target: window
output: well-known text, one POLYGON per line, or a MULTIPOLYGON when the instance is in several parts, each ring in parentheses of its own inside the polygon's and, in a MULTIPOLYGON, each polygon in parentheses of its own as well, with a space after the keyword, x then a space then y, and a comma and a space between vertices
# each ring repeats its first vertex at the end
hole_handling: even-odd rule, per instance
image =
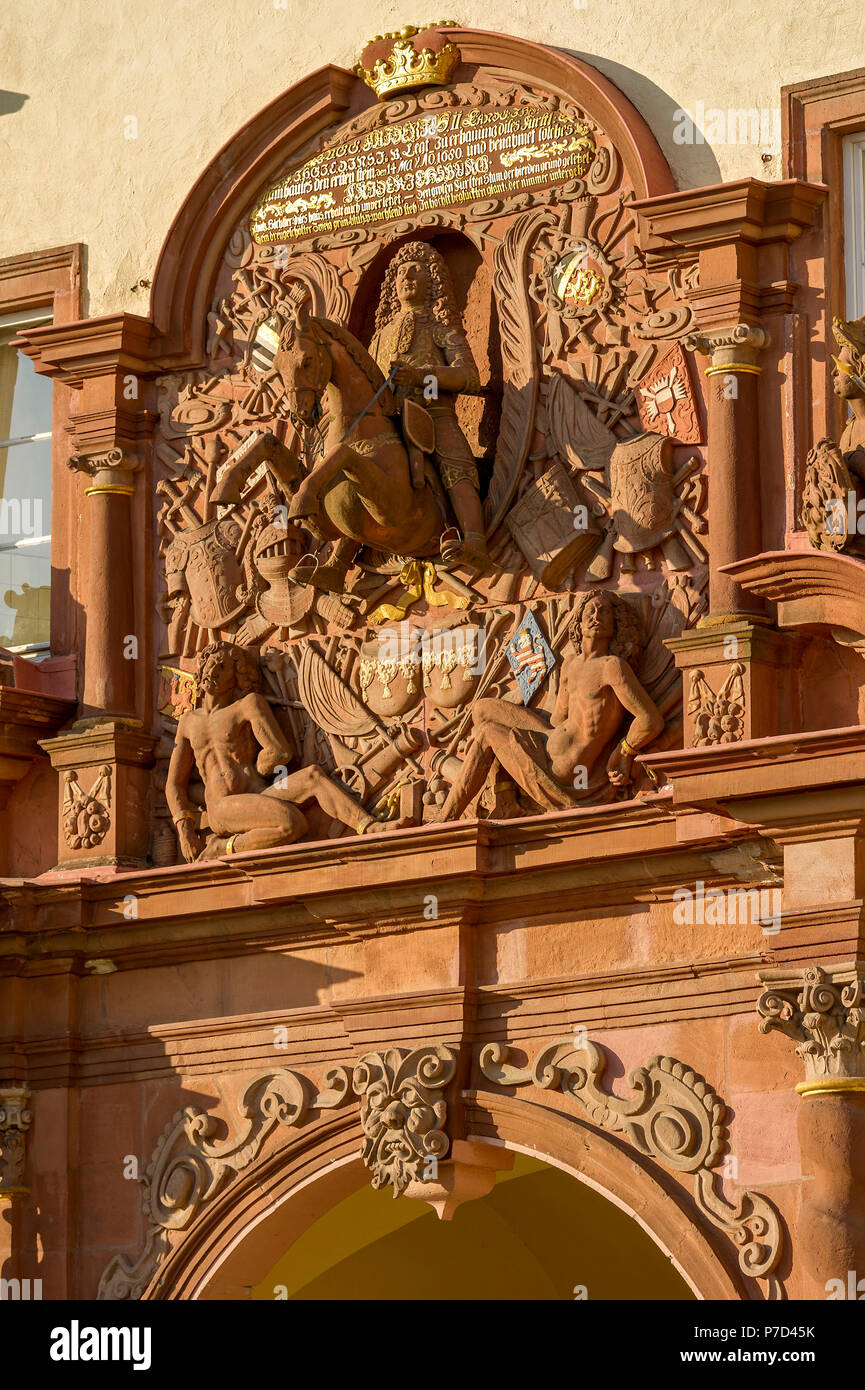
POLYGON ((50 580, 52 385, 49 378, 35 374, 31 361, 9 344, 22 329, 51 321, 51 315, 42 309, 0 317, 0 646, 25 654, 41 652, 50 647, 50 580))
POLYGON ((844 187, 844 210, 846 305, 846 318, 851 319, 861 317, 865 312, 865 131, 846 136, 843 143, 844 187))

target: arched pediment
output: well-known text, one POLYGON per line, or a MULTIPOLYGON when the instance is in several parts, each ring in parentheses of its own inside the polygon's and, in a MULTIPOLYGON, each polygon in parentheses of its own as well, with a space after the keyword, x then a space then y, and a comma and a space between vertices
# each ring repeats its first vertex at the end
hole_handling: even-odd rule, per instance
MULTIPOLYGON (((168 368, 195 365, 203 358, 207 315, 223 255, 234 230, 260 194, 285 166, 312 151, 315 137, 377 104, 374 96, 355 74, 330 64, 297 82, 249 121, 213 156, 176 215, 162 248, 153 281, 150 312, 155 328, 154 358, 168 368)), ((673 179, 661 148, 642 116, 618 88, 591 65, 567 53, 514 37, 456 27, 448 29, 448 38, 459 47, 462 60, 453 80, 474 81, 487 73, 531 85, 583 108, 603 128, 619 155, 637 200, 673 191, 673 179)))

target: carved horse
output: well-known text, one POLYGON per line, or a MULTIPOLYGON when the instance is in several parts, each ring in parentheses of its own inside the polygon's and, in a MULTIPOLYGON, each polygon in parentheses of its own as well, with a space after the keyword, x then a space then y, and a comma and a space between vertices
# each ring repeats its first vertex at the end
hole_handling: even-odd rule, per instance
POLYGON ((409 454, 399 423, 397 403, 382 373, 363 345, 349 331, 327 319, 311 317, 303 304, 283 326, 273 365, 283 384, 293 416, 305 426, 312 426, 320 415, 323 401, 327 429, 322 455, 303 480, 289 507, 290 518, 317 517, 324 530, 392 554, 421 557, 439 553, 442 534, 448 526, 441 503, 421 470, 413 477, 409 454))

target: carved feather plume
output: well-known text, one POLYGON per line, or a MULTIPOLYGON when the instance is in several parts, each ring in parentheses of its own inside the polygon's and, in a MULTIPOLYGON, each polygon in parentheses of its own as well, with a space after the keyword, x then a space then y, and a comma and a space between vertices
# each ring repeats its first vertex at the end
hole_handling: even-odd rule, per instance
POLYGON ((528 210, 515 220, 494 255, 493 289, 500 317, 503 378, 502 408, 493 472, 485 505, 487 528, 491 533, 502 519, 514 494, 532 440, 539 383, 539 362, 528 290, 527 257, 542 227, 556 224, 556 216, 547 208, 528 210))

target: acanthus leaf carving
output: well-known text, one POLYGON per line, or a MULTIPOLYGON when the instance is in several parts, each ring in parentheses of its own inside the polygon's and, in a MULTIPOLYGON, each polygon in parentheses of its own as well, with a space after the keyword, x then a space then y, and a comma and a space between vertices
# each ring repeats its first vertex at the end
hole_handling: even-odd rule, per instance
POLYGON ((355 1094, 361 1097, 361 1118, 364 1134, 362 1161, 371 1171, 373 1188, 391 1186, 397 1198, 411 1182, 423 1179, 425 1165, 429 1159, 442 1160, 448 1155, 450 1140, 445 1129, 447 1106, 441 1093, 455 1076, 456 1054, 444 1044, 431 1044, 411 1051, 398 1048, 365 1054, 353 1068, 352 1083, 355 1094))
POLYGON ((757 1003, 761 1033, 779 1030, 796 1043, 796 1052, 804 1062, 806 1082, 835 1078, 855 1080, 865 1078, 865 975, 857 964, 827 971, 818 965, 811 965, 795 976, 763 971, 760 976, 765 988, 757 1003))

